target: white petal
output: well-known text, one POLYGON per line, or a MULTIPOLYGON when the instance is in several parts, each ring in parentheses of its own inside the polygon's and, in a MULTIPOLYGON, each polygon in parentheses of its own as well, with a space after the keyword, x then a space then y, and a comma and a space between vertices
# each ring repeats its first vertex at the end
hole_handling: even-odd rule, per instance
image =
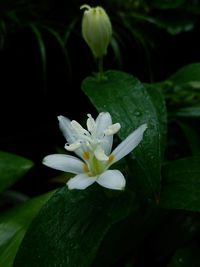
POLYGON ((141 141, 142 140, 144 131, 147 129, 147 124, 144 124, 139 127, 132 133, 123 141, 116 147, 112 153, 112 154, 114 157, 112 164, 115 162, 116 162, 131 152, 141 141))
POLYGON ((102 147, 105 152, 106 155, 109 155, 111 153, 113 142, 113 135, 109 135, 111 136, 104 136, 104 137, 101 144, 102 147))
POLYGON ((82 190, 86 188, 92 184, 96 181, 96 177, 90 177, 85 174, 79 174, 75 176, 76 177, 70 179, 67 183, 68 188, 71 189, 80 189, 82 190))
POLYGON ((98 177, 97 182, 99 184, 104 187, 111 189, 118 190, 123 190, 125 187, 126 181, 123 175, 120 171, 116 170, 108 170, 106 171, 98 177))
MULTIPOLYGON (((74 137, 74 129, 72 128, 71 121, 67 118, 61 115, 59 116, 58 117, 60 130, 61 130, 65 138, 69 144, 69 145, 73 143, 76 143, 77 141, 76 137, 74 137)), ((78 149, 75 150, 77 151, 73 151, 79 156, 82 157, 83 153, 83 149, 82 148, 78 148, 78 149)))
POLYGON ((73 143, 77 140, 76 139, 74 136, 74 131, 71 125, 71 121, 67 118, 61 115, 59 116, 58 117, 60 130, 61 130, 65 138, 69 144, 73 143))
POLYGON ((79 135, 89 134, 88 133, 88 131, 81 126, 77 121, 73 120, 71 122, 71 127, 73 128, 74 132, 78 134, 79 135))
POLYGON ((108 136, 104 136, 104 133, 107 128, 112 125, 112 119, 110 113, 106 112, 101 112, 98 116, 96 120, 96 124, 98 136, 100 139, 103 138, 102 147, 106 154, 109 155, 111 151, 113 142, 113 137, 112 135, 108 136))
POLYGON ((101 112, 96 119, 96 121, 97 131, 102 133, 103 134, 106 129, 111 125, 112 125, 112 119, 110 113, 106 112, 101 112))
POLYGON ((78 174, 83 172, 83 167, 84 163, 82 161, 75 157, 69 155, 61 154, 53 154, 46 156, 43 160, 43 164, 54 169, 66 172, 75 173, 73 174, 78 174))

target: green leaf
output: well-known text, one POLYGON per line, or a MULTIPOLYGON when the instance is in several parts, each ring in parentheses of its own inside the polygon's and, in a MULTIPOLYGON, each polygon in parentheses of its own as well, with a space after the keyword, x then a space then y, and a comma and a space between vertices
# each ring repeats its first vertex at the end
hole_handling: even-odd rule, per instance
POLYGON ((161 20, 159 26, 163 27, 161 28, 166 28, 168 32, 172 35, 176 35, 182 32, 188 32, 192 30, 193 30, 195 22, 190 19, 183 18, 181 17, 176 19, 178 20, 174 21, 170 21, 169 18, 169 17, 166 18, 161 20))
POLYGON ((172 209, 181 209, 193 211, 200 211, 200 178, 199 180, 200 174, 200 157, 191 157, 174 161, 166 165, 163 171, 163 185, 160 202, 161 207, 172 209))
POLYGON ((59 47, 59 48, 61 51, 65 60, 65 62, 67 69, 70 73, 71 75, 71 66, 69 56, 66 48, 65 41, 61 37, 59 33, 50 27, 48 27, 45 25, 41 25, 42 27, 43 28, 52 36, 57 43, 59 47))
POLYGON ((118 122, 122 125, 119 134, 120 139, 125 139, 131 132, 142 124, 147 123, 148 127, 145 132, 144 137, 141 143, 134 151, 135 157, 143 171, 138 177, 134 176, 134 180, 138 180, 138 185, 140 185, 142 191, 147 195, 152 195, 156 196, 159 192, 160 188, 160 171, 166 130, 164 129, 166 124, 166 115, 164 102, 159 91, 153 91, 153 87, 148 90, 135 78, 133 76, 123 72, 115 71, 109 71, 105 73, 105 81, 98 82, 95 78, 90 77, 84 80, 82 84, 83 90, 97 109, 99 112, 104 111, 109 111, 115 123, 118 122))
POLYGON ((188 145, 191 151, 193 156, 198 155, 200 155, 200 140, 198 131, 193 127, 186 123, 185 123, 178 121, 178 123, 184 134, 188 142, 188 145))
POLYGON ((94 262, 94 267, 105 267, 116 266, 115 264, 123 258, 130 254, 132 258, 137 257, 137 250, 141 245, 144 241, 155 228, 157 229, 160 222, 168 218, 169 211, 162 209, 158 209, 154 202, 152 207, 151 203, 147 203, 151 205, 141 205, 140 209, 136 213, 132 213, 129 217, 113 226, 108 232, 101 245, 96 258, 94 262))
POLYGON ((153 6, 159 9, 169 9, 180 8, 185 2, 185 0, 161 0, 163 1, 157 0, 153 0, 152 3, 153 6))
POLYGON ((46 56, 46 48, 45 43, 40 30, 39 30, 37 26, 32 23, 31 22, 30 26, 32 30, 35 35, 36 39, 37 40, 40 53, 41 57, 42 67, 43 80, 44 84, 44 88, 46 89, 46 78, 47 74, 46 73, 47 69, 46 56))
POLYGON ((57 191, 54 195, 42 209, 31 225, 23 241, 20 249, 16 257, 14 267, 47 267, 51 266, 70 267, 86 267, 90 266, 105 235, 112 225, 128 216, 130 212, 136 210, 138 206, 135 204, 133 194, 126 191, 122 192, 115 192, 103 189, 95 185, 85 190, 69 190, 65 187, 57 191))
POLYGON ((0 193, 11 186, 20 178, 26 174, 29 169, 33 166, 33 162, 23 157, 13 154, 1 151, 0 152, 0 193))
POLYGON ((171 81, 176 84, 181 84, 193 82, 193 85, 200 88, 200 63, 195 63, 187 65, 180 69, 174 74, 170 77, 169 76, 168 80, 171 81), (196 82, 196 86, 195 84, 194 82, 196 82))
POLYGON ((200 118, 200 106, 193 106, 189 107, 184 107, 179 109, 173 113, 175 116, 189 118, 200 118))
POLYGON ((161 159, 165 158, 164 157, 165 148, 167 132, 167 114, 166 107, 164 99, 164 97, 161 93, 162 87, 158 84, 146 84, 145 87, 150 97, 155 109, 156 109, 157 117, 160 129, 161 138, 160 143, 161 141, 160 149, 161 147, 161 159))
POLYGON ((1 214, 0 219, 0 266, 12 267, 15 256, 19 246, 31 221, 36 215, 39 210, 49 198, 53 192, 51 192, 35 198, 34 198, 19 206, 3 214, 1 214))
POLYGON ((198 234, 200 229, 200 225, 199 214, 190 211, 180 210, 158 209, 160 211, 166 212, 160 221, 156 220, 157 224, 151 233, 149 245, 146 247, 145 251, 148 251, 149 248, 151 252, 153 252, 154 258, 157 262, 162 261, 157 265, 158 267, 163 266, 167 266, 162 264, 164 259, 169 261, 171 255, 178 249, 184 245, 182 244, 187 244, 196 238, 197 234, 198 234))
POLYGON ((200 251, 199 247, 191 246, 192 247, 187 247, 177 250, 168 266, 169 267, 199 267, 200 265, 200 251))
POLYGON ((189 117, 194 118, 199 117, 200 112, 200 108, 199 104, 200 100, 200 63, 195 63, 193 64, 187 65, 182 68, 170 77, 163 83, 166 99, 169 100, 169 107, 172 106, 172 114, 179 117, 189 117))
POLYGON ((63 37, 63 41, 65 48, 67 43, 67 42, 72 33, 75 31, 75 27, 76 27, 78 21, 78 17, 74 17, 76 18, 73 18, 69 24, 67 25, 66 30, 63 37))

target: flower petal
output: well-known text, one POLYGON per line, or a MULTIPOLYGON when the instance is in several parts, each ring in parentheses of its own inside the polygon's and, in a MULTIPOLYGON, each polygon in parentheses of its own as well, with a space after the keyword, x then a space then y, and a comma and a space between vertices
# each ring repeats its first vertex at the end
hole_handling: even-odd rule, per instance
MULTIPOLYGON (((65 138, 69 144, 70 145, 77 142, 77 138, 74 135, 74 130, 71 124, 71 121, 67 118, 61 115, 59 116, 58 117, 59 123, 59 127, 63 134, 65 138)), ((79 156, 82 157, 84 151, 81 146, 81 148, 77 148, 74 152, 75 153, 79 156)))
POLYGON ((97 132, 102 134, 103 137, 103 135, 105 130, 111 125, 112 125, 112 120, 111 116, 109 112, 103 112, 99 113, 99 114, 96 119, 96 122, 97 132))
POLYGON ((66 183, 69 189, 80 189, 82 190, 86 188, 92 184, 96 181, 96 177, 90 177, 85 174, 79 174, 77 175, 73 178, 72 178, 66 183))
POLYGON ((108 170, 106 171, 98 177, 97 182, 99 184, 104 187, 111 189, 118 190, 123 190, 125 187, 126 181, 123 175, 120 171, 116 170, 108 170))
POLYGON ((112 125, 112 119, 110 113, 106 112, 101 112, 98 116, 96 120, 96 124, 98 136, 101 140, 102 137, 103 139, 102 147, 105 152, 106 155, 109 155, 111 151, 113 142, 113 135, 107 136, 104 134, 107 128, 112 125))
POLYGON ((115 162, 116 162, 131 152, 141 141, 142 140, 144 131, 147 129, 147 124, 144 124, 139 127, 133 132, 123 141, 116 147, 112 153, 112 154, 114 157, 112 164, 115 162))
POLYGON ((43 160, 43 164, 47 166, 61 171, 68 172, 76 174, 78 174, 83 172, 83 167, 84 163, 80 160, 77 158, 69 155, 61 154, 53 154, 46 156, 43 160))
POLYGON ((76 139, 74 136, 74 131, 71 125, 71 121, 67 118, 61 115, 59 116, 58 117, 60 130, 61 130, 65 138, 69 144, 73 143, 77 140, 76 139))

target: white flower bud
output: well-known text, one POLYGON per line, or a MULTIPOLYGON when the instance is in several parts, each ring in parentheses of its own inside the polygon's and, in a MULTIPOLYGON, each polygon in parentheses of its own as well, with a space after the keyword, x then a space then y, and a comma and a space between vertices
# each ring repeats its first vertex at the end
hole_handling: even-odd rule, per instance
POLYGON ((92 51, 94 57, 98 58, 102 58, 107 52, 107 48, 110 42, 112 34, 112 26, 109 18, 107 14, 103 8, 98 6, 93 8, 92 8, 88 5, 83 5, 79 8, 85 9, 82 21, 82 34, 84 39, 92 51))

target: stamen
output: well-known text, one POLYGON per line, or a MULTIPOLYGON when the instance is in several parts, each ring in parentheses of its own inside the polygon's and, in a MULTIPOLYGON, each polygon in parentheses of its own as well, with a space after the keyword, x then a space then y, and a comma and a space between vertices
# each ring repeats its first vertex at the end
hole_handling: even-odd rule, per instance
POLYGON ((88 173, 89 171, 87 164, 83 164, 83 172, 88 173))
POLYGON ((76 142, 69 145, 67 143, 65 146, 65 149, 69 151, 73 151, 81 147, 81 143, 80 142, 76 142))
POLYGON ((114 155, 111 154, 109 157, 108 162, 109 160, 109 164, 111 164, 114 159, 114 155))
POLYGON ((90 114, 86 115, 88 116, 87 123, 87 127, 89 132, 91 132, 91 134, 95 134, 96 132, 96 125, 95 121, 90 114))
POLYGON ((113 135, 118 132, 121 127, 120 123, 116 123, 111 125, 104 131, 105 135, 110 136, 108 135, 113 135))
POLYGON ((107 161, 109 159, 107 155, 105 153, 101 146, 98 145, 94 152, 95 155, 98 160, 103 161, 107 161))
POLYGON ((88 151, 84 151, 82 155, 82 158, 85 160, 89 160, 90 156, 90 152, 88 151))

